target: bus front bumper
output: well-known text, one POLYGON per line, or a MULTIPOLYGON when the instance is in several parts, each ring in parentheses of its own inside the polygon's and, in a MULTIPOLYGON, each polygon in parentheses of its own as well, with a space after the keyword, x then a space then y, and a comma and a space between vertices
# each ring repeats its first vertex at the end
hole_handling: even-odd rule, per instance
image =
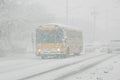
POLYGON ((67 55, 63 53, 59 52, 55 53, 42 53, 40 54, 41 58, 65 58, 67 55))

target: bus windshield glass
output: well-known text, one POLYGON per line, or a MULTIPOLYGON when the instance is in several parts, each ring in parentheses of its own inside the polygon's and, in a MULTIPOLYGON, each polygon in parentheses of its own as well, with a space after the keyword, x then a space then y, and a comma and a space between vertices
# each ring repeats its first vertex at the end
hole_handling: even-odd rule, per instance
POLYGON ((54 30, 39 30, 39 28, 36 32, 36 42, 39 43, 61 43, 63 38, 63 30, 62 29, 54 30))

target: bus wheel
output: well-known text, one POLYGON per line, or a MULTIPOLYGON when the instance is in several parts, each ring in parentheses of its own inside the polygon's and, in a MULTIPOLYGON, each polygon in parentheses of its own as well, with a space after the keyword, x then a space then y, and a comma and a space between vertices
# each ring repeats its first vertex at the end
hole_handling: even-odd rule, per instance
POLYGON ((78 57, 80 55, 81 51, 81 50, 80 48, 76 54, 78 57))
POLYGON ((36 53, 36 56, 40 56, 40 53, 36 53))
POLYGON ((76 53, 76 56, 79 56, 80 54, 81 53, 76 53))
POLYGON ((46 57, 45 56, 41 56, 41 59, 45 59, 46 57))
POLYGON ((68 56, 70 53, 70 49, 71 48, 67 47, 67 52, 66 50, 68 56))
POLYGON ((66 55, 62 55, 61 58, 66 58, 68 56, 66 55))

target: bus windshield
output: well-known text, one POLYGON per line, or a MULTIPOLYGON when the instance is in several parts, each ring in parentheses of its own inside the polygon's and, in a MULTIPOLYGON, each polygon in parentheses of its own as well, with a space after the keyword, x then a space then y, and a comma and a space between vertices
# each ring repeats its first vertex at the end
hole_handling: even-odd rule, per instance
POLYGON ((61 43, 63 38, 63 30, 61 29, 62 30, 59 29, 57 30, 37 30, 36 33, 36 43, 61 43))

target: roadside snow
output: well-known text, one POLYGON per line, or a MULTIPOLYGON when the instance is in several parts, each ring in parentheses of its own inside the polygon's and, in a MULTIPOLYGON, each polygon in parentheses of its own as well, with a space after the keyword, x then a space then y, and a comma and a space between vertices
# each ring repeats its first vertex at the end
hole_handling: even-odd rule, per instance
POLYGON ((77 74, 75 74, 75 75, 65 79, 63 80, 120 80, 120 55, 116 57, 113 57, 113 58, 106 61, 94 67, 92 67, 92 68, 87 70, 83 72, 81 72, 77 74))
POLYGON ((45 71, 58 67, 63 65, 72 63, 78 61, 91 57, 98 55, 103 55, 98 53, 94 53, 92 54, 86 54, 79 56, 69 58, 63 59, 51 59, 43 60, 37 57, 36 58, 34 57, 27 57, 23 56, 22 58, 22 56, 16 57, 16 56, 12 58, 8 58, 8 57, 3 59, 3 58, 1 59, 0 64, 0 80, 15 80, 23 78, 27 76, 28 76, 39 73, 45 71))

